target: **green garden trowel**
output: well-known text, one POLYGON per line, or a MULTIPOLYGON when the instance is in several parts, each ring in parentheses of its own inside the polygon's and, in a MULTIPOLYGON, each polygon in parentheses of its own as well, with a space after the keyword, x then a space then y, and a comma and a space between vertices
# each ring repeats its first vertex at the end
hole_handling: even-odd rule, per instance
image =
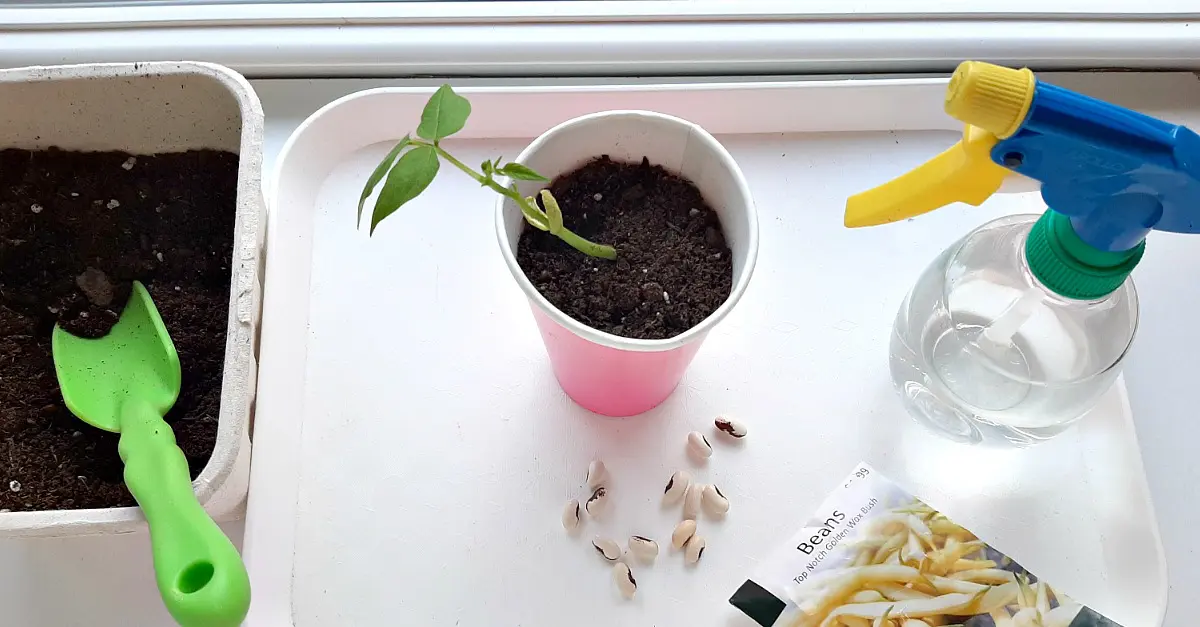
POLYGON ((148 521, 158 588, 168 612, 182 627, 237 627, 246 616, 251 598, 248 575, 235 547, 200 505, 192 489, 188 463, 163 415, 174 405, 180 391, 181 373, 178 354, 146 288, 135 281, 129 301, 111 333, 100 339, 81 339, 56 326, 52 338, 52 352, 59 383, 67 407, 84 422, 107 431, 121 433, 117 450, 124 464, 124 480, 148 521))

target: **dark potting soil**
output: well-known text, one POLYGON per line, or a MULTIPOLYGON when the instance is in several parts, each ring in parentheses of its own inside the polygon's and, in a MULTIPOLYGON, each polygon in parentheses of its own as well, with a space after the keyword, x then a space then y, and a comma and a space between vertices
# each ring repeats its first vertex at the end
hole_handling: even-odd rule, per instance
POLYGON ((123 153, 72 153, 53 149, 41 152, 0 150, 0 510, 18 511, 110 507, 135 504, 123 482, 116 436, 91 427, 69 414, 60 396, 51 356, 50 333, 57 322, 75 334, 94 338, 106 334, 120 315, 135 279, 146 284, 178 350, 182 367, 182 395, 167 417, 196 477, 211 456, 216 436, 225 342, 238 160, 233 153, 205 151, 132 157, 123 153))
POLYGON ((574 249, 556 237, 526 225, 518 244, 517 260, 527 277, 552 304, 579 322, 616 335, 639 339, 666 339, 682 333, 695 326, 725 302, 732 289, 732 259, 718 218, 693 183, 645 159, 640 163, 622 163, 603 156, 553 181, 549 188, 563 212, 565 226, 590 241, 614 246, 618 253, 616 261, 592 258, 574 249))

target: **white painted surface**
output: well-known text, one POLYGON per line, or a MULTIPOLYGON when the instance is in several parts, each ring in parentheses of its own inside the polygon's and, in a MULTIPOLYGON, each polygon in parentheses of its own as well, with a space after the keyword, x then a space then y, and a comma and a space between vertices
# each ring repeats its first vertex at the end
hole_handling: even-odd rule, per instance
MULTIPOLYGON (((1195 326, 1192 313, 1200 307, 1200 286, 1178 277, 1200 263, 1200 248, 1183 236, 1156 234, 1136 277, 1142 301, 1142 329, 1125 371, 1147 471, 1162 530, 1174 599, 1165 626, 1190 627, 1194 622, 1186 594, 1200 586, 1200 542, 1193 531, 1200 518, 1200 502, 1195 497, 1195 486, 1200 485, 1200 462, 1195 461, 1196 424, 1190 400, 1200 372, 1200 327, 1195 326)), ((0 541, 0 606, 7 608, 13 625, 35 627, 170 627, 152 580, 147 539, 142 532, 115 537, 0 541)), ((413 85, 415 81, 353 80, 274 80, 253 82, 267 113, 264 153, 268 175, 285 138, 309 115, 330 100, 358 90, 385 85, 413 85)), ((1193 88, 1170 76, 1121 75, 1053 77, 1061 84, 1109 98, 1148 99, 1154 109, 1176 111, 1200 101, 1193 88)), ((666 552, 650 576, 662 596, 664 579, 679 569, 666 552)), ((595 582, 585 590, 600 598, 612 590, 586 559, 578 563, 595 582)), ((538 518, 539 524, 555 525, 556 511, 538 518)), ((241 523, 224 526, 233 537, 241 536, 241 523)), ((987 212, 966 211, 981 222, 987 212)), ((761 436, 757 416, 753 442, 761 436)), ((899 283, 893 289, 892 298, 905 289, 899 283)), ((910 250, 915 265, 920 253, 910 250)), ((799 512, 799 503, 784 504, 799 512)), ((781 529, 793 523, 780 520, 781 529)), ((561 570, 568 573, 575 560, 561 570)), ((894 164, 896 172, 907 164, 894 164)))
MULTIPOLYGON (((410 90, 368 94, 334 104, 295 135, 281 165, 272 219, 258 419, 246 555, 258 596, 250 626, 356 624, 559 625, 568 615, 574 624, 747 624, 724 601, 758 558, 805 519, 837 480, 860 459, 870 462, 1066 591, 1127 625, 1157 625, 1165 609, 1165 565, 1125 396, 1118 387, 1081 428, 1029 451, 997 452, 958 448, 922 431, 904 416, 889 387, 885 347, 895 307, 929 257, 987 217, 1042 208, 1036 196, 999 197, 984 210, 950 210, 890 228, 849 231, 840 226, 845 196, 903 171, 956 140, 951 121, 937 119, 945 82, 919 80, 658 90, 481 91, 472 96, 477 117, 451 149, 467 163, 518 150, 543 128, 587 109, 647 108, 688 117, 721 136, 746 173, 762 214, 763 238, 759 271, 740 306, 712 334, 678 393, 649 415, 623 421, 597 418, 572 405, 555 385, 522 298, 496 257, 486 219, 489 193, 448 173, 408 210, 409 221, 384 225, 372 241, 354 229, 352 214, 363 181, 393 139, 409 129, 425 97, 410 90), (584 534, 667 536, 678 516, 656 506, 662 482, 685 462, 683 436, 726 410, 754 421, 755 434, 742 448, 722 448, 701 474, 730 493, 735 508, 725 523, 704 523, 711 544, 702 567, 691 572, 669 555, 642 573, 639 601, 621 604, 587 543, 564 535, 557 521, 564 500, 581 494, 582 471, 593 456, 604 458, 615 476, 613 511, 584 534), (539 117, 501 115, 518 109, 538 109, 539 117)), ((1200 121, 1186 106, 1198 93, 1191 76, 1139 77, 1104 96, 1174 120, 1200 121)))
POLYGON ((0 6, 0 67, 53 63, 203 59, 224 64, 252 77, 317 76, 625 76, 714 74, 950 71, 963 57, 1034 66, 1038 70, 1107 68, 1200 69, 1196 6, 1186 0, 1097 0, 976 0, 836 1, 830 0, 703 0, 699 2, 646 1, 317 3, 189 3, 184 7, 147 2, 108 7, 32 8, 27 5, 0 6))
MULTIPOLYGON (((174 627, 174 623, 162 605, 154 579, 148 535, 143 531, 117 535, 0 540, 0 608, 4 608, 4 627, 174 627)), ((239 547, 244 526, 241 520, 219 525, 239 547)))
POLYGON ((1041 16, 1148 17, 1196 16, 1195 6, 1188 0, 1150 0, 1134 5, 1122 0, 978 0, 967 5, 955 0, 857 0, 836 2, 828 0, 681 0, 553 0, 486 0, 441 2, 424 0, 381 2, 339 2, 227 0, 219 2, 176 1, 124 7, 115 3, 75 6, 72 11, 56 11, 62 0, 43 0, 0 10, 0 25, 35 27, 56 26, 222 24, 241 25, 267 22, 316 23, 394 23, 398 22, 447 23, 522 21, 603 21, 612 22, 731 19, 764 19, 901 16, 924 19, 934 16, 1041 16))

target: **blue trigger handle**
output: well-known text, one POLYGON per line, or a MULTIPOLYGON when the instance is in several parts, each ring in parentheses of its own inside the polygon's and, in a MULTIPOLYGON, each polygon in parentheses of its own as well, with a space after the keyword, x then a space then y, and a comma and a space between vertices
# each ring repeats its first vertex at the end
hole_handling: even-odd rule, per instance
POLYGON ((1072 228, 1082 241, 1098 250, 1111 252, 1128 251, 1138 246, 1151 230, 1185 233, 1200 233, 1200 136, 1183 126, 1177 125, 1038 80, 1026 119, 1015 134, 998 142, 991 151, 993 161, 1023 175, 1041 181, 1043 199, 1049 208, 1070 218, 1072 228))

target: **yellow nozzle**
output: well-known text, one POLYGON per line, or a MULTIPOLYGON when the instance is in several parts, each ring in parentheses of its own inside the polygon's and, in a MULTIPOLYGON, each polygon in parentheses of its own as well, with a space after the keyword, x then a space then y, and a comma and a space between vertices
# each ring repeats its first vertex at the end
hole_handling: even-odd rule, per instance
POLYGON ((850 228, 884 224, 916 216, 956 202, 978 206, 999 189, 1009 170, 992 161, 990 153, 999 140, 1010 137, 1020 129, 1028 114, 1036 86, 1036 79, 1029 69, 1017 70, 980 62, 967 61, 961 64, 951 78, 946 94, 945 109, 948 114, 966 123, 963 140, 925 164, 883 185, 850 197, 846 206, 845 225, 850 228))
POLYGON ((1035 75, 1028 69, 1018 70, 976 61, 968 61, 959 65, 951 79, 946 93, 945 106, 946 113, 967 124, 979 127, 1003 139, 1010 137, 1019 130, 1028 114, 1036 84, 1035 75))
POLYGON ((997 191, 1009 171, 990 160, 990 150, 999 141, 996 136, 980 128, 969 126, 964 130, 964 139, 919 167, 885 184, 850 197, 847 202, 844 221, 846 226, 851 228, 878 225, 897 221, 916 216, 955 202, 962 202, 977 206, 997 191))

